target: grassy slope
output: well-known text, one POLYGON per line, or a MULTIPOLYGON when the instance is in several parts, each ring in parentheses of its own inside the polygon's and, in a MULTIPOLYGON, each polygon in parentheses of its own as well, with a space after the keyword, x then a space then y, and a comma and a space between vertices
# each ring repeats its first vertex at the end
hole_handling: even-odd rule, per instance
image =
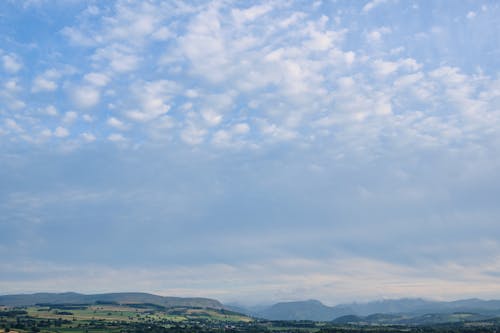
POLYGON ((232 312, 215 309, 177 308, 167 309, 163 311, 149 308, 139 309, 123 305, 94 305, 89 306, 85 309, 65 310, 66 312, 70 312, 73 314, 59 314, 55 309, 51 310, 47 307, 40 307, 34 306, 27 309, 29 315, 36 318, 53 319, 61 318, 63 319, 81 321, 95 320, 118 321, 136 321, 152 319, 153 320, 167 320, 177 322, 187 320, 204 320, 228 322, 249 322, 253 320, 250 317, 232 312))

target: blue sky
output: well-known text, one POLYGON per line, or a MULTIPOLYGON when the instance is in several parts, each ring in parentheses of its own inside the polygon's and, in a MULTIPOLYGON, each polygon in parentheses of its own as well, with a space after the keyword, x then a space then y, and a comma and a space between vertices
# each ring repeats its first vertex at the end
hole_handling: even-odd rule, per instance
POLYGON ((452 299, 469 297, 500 298, 500 108, 500 7, 497 1, 408 1, 398 0, 348 1, 79 1, 11 0, 0 3, 0 290, 4 293, 43 291, 145 291, 166 295, 214 297, 224 301, 251 303, 317 298, 328 304, 384 298, 413 297, 452 299))

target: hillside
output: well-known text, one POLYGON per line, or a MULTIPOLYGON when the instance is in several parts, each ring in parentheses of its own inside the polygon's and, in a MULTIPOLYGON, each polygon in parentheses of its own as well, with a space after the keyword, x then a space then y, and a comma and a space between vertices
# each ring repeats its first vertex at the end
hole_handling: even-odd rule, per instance
POLYGON ((28 306, 38 304, 94 304, 100 302, 112 302, 120 304, 145 303, 153 304, 169 308, 174 307, 198 307, 205 308, 222 309, 223 305, 217 300, 205 298, 195 298, 167 297, 144 293, 116 293, 94 294, 88 295, 70 292, 66 293, 42 293, 28 294, 8 295, 0 296, 0 305, 13 306, 28 306))
POLYGON ((350 308, 341 306, 331 307, 327 306, 316 300, 310 300, 306 301, 284 302, 275 304, 263 310, 256 314, 258 317, 275 320, 303 320, 326 321, 341 316, 352 313, 350 308))
MULTIPOLYGON (((403 317, 391 318, 397 321, 402 320, 407 317, 413 318, 422 317, 419 321, 424 321, 425 315, 432 314, 438 314, 451 315, 455 313, 472 313, 485 316, 496 316, 500 315, 500 301, 494 300, 487 301, 483 300, 475 299, 462 300, 449 302, 442 302, 419 299, 398 299, 394 300, 385 300, 362 303, 356 303, 344 304, 333 306, 327 306, 316 300, 289 302, 278 303, 261 310, 257 314, 247 310, 245 313, 254 315, 261 318, 273 320, 303 320, 330 321, 343 316, 352 316, 365 317, 374 314, 380 314, 372 318, 368 317, 368 322, 377 321, 390 321, 388 316, 382 317, 381 314, 403 314, 408 315, 403 317)), ((439 322, 447 320, 439 320, 439 322)))

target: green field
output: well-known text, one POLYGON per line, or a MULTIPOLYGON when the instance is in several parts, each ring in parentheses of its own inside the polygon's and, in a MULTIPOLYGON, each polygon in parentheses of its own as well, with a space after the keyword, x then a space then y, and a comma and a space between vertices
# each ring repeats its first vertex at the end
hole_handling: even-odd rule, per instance
POLYGON ((0 308, 0 333, 102 333, 106 332, 117 333, 139 333, 143 332, 162 333, 234 333, 238 332, 245 333, 265 332, 270 333, 312 333, 361 332, 495 332, 500 331, 500 322, 494 320, 477 322, 473 321, 467 322, 468 314, 459 314, 455 315, 460 322, 441 325, 428 325, 412 326, 372 324, 368 325, 336 324, 329 322, 297 321, 269 321, 256 319, 227 310, 196 307, 176 307, 168 308, 152 304, 98 304, 92 305, 72 304, 46 305, 39 306, 0 308))

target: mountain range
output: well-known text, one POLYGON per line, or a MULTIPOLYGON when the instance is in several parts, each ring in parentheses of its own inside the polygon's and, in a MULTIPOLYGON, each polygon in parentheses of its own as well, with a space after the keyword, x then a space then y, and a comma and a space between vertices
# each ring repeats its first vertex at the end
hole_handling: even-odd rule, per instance
POLYGON ((375 301, 364 303, 353 303, 328 306, 317 300, 282 302, 259 308, 250 308, 242 306, 225 305, 215 299, 196 297, 171 297, 161 296, 145 293, 118 293, 92 294, 88 295, 71 292, 65 293, 44 293, 9 295, 0 296, 0 305, 11 306, 29 306, 39 304, 94 304, 98 303, 137 304, 152 304, 167 308, 182 307, 192 307, 230 310, 258 318, 270 320, 297 320, 330 321, 342 323, 397 323, 420 322, 444 322, 460 320, 476 320, 500 316, 500 300, 467 299, 447 302, 426 300, 418 298, 411 298, 375 301))
MULTIPOLYGON (((342 304, 334 306, 328 306, 316 300, 288 302, 277 303, 267 307, 259 309, 246 309, 242 307, 232 309, 255 317, 273 320, 300 320, 331 321, 337 318, 347 316, 359 316, 361 322, 364 317, 375 314, 402 315, 406 318, 410 317, 414 318, 431 314, 439 314, 448 315, 460 313, 475 314, 486 316, 500 316, 500 300, 491 300, 487 301, 478 299, 470 299, 446 302, 426 300, 417 298, 405 298, 407 299, 384 300, 361 303, 342 304)), ((368 318, 370 322, 372 318, 368 318)))

